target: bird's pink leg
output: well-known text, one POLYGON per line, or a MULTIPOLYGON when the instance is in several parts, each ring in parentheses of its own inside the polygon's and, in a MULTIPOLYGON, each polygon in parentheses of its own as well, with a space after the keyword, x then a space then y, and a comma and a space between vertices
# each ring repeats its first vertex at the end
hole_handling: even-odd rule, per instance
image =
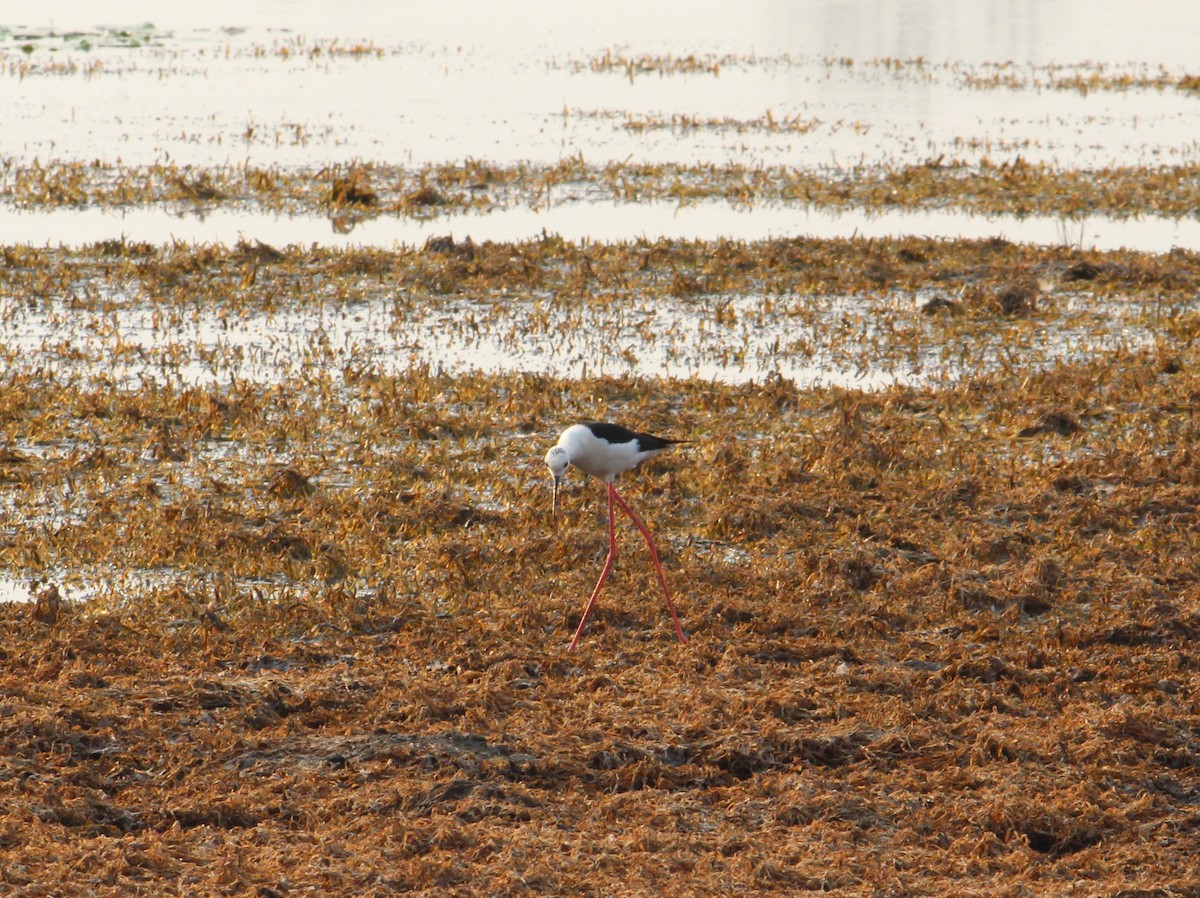
POLYGON ((614 499, 626 513, 641 532, 649 549, 658 578, 663 590, 667 605, 673 620, 677 638, 680 643, 687 643, 687 638, 682 628, 669 592, 661 566, 656 546, 649 530, 639 517, 616 491, 614 486, 609 483, 610 527, 611 525, 611 507, 614 499))
POLYGON ((591 612, 603 585, 609 575, 617 556, 617 547, 615 537, 615 518, 613 502, 615 491, 610 483, 608 486, 609 551, 601 574, 582 616, 569 647, 568 651, 574 651, 582 635, 587 620, 591 612))

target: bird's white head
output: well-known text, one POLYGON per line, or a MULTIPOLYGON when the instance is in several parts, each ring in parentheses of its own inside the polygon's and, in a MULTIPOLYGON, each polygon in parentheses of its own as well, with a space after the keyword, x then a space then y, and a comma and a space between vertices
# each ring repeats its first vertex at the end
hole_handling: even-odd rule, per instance
POLYGON ((555 480, 561 479, 568 467, 570 462, 570 458, 566 449, 557 445, 548 450, 545 456, 545 463, 550 470, 555 480))
POLYGON ((559 445, 555 445, 545 454, 545 462, 553 477, 552 514, 556 514, 557 504, 557 496, 560 482, 570 463, 570 456, 566 449, 559 445))

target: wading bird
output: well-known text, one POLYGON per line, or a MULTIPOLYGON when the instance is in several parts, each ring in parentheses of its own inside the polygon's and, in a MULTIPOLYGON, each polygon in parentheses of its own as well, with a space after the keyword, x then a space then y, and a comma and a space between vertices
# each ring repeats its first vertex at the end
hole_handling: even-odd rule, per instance
POLYGON ((607 486, 609 549, 605 564, 567 651, 575 651, 590 613, 617 557, 614 503, 621 507, 641 532, 647 545, 673 621, 677 638, 682 643, 687 641, 668 590, 655 543, 648 528, 615 489, 613 482, 619 474, 636 468, 640 463, 661 453, 673 445, 686 441, 662 438, 608 423, 585 423, 574 425, 563 431, 555 445, 546 453, 545 462, 553 476, 553 510, 556 514, 559 485, 569 465, 573 465, 585 474, 600 478, 607 486))

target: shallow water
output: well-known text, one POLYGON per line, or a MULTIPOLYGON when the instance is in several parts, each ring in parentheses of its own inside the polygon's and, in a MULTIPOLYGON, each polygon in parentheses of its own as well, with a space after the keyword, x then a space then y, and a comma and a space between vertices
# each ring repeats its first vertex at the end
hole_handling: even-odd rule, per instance
MULTIPOLYGON (((552 4, 530 0, 493 9, 467 4, 346 2, 335 17, 320 3, 166 5, 139 2, 50 4, 18 0, 7 5, 0 41, 0 86, 8 101, 0 161, 114 159, 131 166, 170 162, 203 166, 247 164, 310 169, 357 160, 412 166, 471 158, 502 164, 548 164, 576 156, 593 165, 623 161, 797 166, 804 169, 914 165, 939 156, 968 163, 1022 159, 1075 169, 1175 164, 1196 161, 1195 96, 1171 87, 1070 89, 1069 78, 1176 77, 1189 71, 1200 36, 1200 7, 1195 4, 1046 2, 989 3, 887 2, 756 3, 734 9, 725 3, 607 4, 583 23, 552 4), (626 70, 621 60, 650 65, 651 71, 626 70), (676 115, 706 126, 671 126, 676 115)), ((958 213, 862 215, 789 209, 670 208, 588 203, 420 223, 376 218, 345 238, 321 221, 222 211, 199 219, 139 208, 118 217, 68 210, 23 217, 2 209, 0 227, 9 239, 70 243, 127 236, 233 243, 242 232, 271 243, 417 243, 433 232, 484 239, 519 239, 541 231, 606 240, 652 236, 753 238, 774 234, 916 234, 951 237, 1001 233, 1015 240, 1059 241, 1053 220, 999 221, 958 213)), ((1196 223, 1145 220, 1094 224, 1082 246, 1163 249, 1196 243, 1196 223)))
POLYGON ((486 213, 463 213, 423 220, 382 214, 353 223, 315 215, 289 215, 225 207, 197 213, 188 208, 147 207, 28 210, 0 206, 0 231, 21 235, 21 242, 36 246, 80 246, 116 239, 153 244, 186 243, 235 245, 239 240, 258 240, 276 247, 315 245, 354 248, 421 247, 429 238, 449 235, 458 240, 520 242, 551 233, 572 241, 622 242, 639 239, 734 240, 754 241, 793 236, 828 238, 939 237, 945 239, 986 239, 998 237, 1014 242, 1104 250, 1125 249, 1157 253, 1200 246, 1200 220, 1146 216, 1118 219, 1101 216, 1079 219, 1052 216, 977 215, 957 210, 892 210, 876 213, 815 207, 788 207, 776 204, 736 207, 724 201, 634 203, 594 201, 534 209, 522 206, 486 213))
POLYGON ((677 376, 736 383, 783 376, 801 386, 838 385, 870 389, 896 384, 921 384, 1014 363, 1038 367, 1103 351, 1153 343, 1154 329, 1140 303, 1096 299, 1085 294, 1045 295, 1039 303, 1045 317, 1033 327, 1017 318, 976 335, 968 347, 944 339, 940 320, 917 312, 937 291, 854 297, 736 295, 640 299, 635 295, 579 306, 544 296, 405 297, 402 292, 351 303, 314 295, 288 309, 162 307, 154 298, 97 284, 92 290, 105 301, 72 305, 0 303, 10 369, 86 378, 102 374, 132 388, 148 381, 190 385, 244 381, 276 383, 314 371, 379 370, 396 374, 416 365, 451 374, 469 370, 534 371, 572 378, 607 375, 677 376))
MULTIPOLYGON (((1119 0, 997 3, 885 2, 752 3, 612 3, 575 17, 539 0, 503 5, 347 2, 331 17, 326 3, 303 2, 178 4, 60 2, 14 0, 0 22, 0 86, 10 104, 0 138, 0 185, 11 167, 41 160, 279 166, 309 171, 359 160, 406 166, 476 158, 503 164, 626 160, 835 168, 916 164, 931 158, 1042 161, 1065 167, 1172 164, 1196 159, 1195 95, 1171 87, 1112 88, 1112 78, 1171 78, 1188 72, 1200 34, 1200 6, 1156 2, 1133 9, 1119 0), (1071 77, 1101 79, 1097 89, 1064 87, 1071 77), (716 125, 672 126, 675 116, 716 125)), ((311 307, 216 321, 160 330, 145 298, 129 297, 109 321, 63 311, 64 297, 50 297, 43 313, 6 314, 5 344, 27 355, 23 364, 115 373, 126 381, 155 375, 195 382, 227 375, 276 381, 317 353, 325 363, 366 358, 390 369, 432 363, 455 369, 513 367, 576 376, 598 373, 664 373, 736 381, 774 375, 872 386, 926 377, 929 348, 846 369, 821 348, 789 356, 772 350, 790 324, 745 331, 705 332, 704 308, 655 308, 664 340, 615 346, 587 332, 557 343, 527 333, 519 302, 485 334, 456 332, 453 307, 397 322, 383 305, 332 314, 311 307)), ((525 206, 419 220, 382 214, 347 227, 318 215, 284 215, 241 207, 145 206, 19 210, 0 205, 0 243, 82 245, 112 240, 351 247, 420 246, 431 236, 515 242, 551 232, 576 241, 917 235, 1160 252, 1200 245, 1200 219, 979 216, 949 209, 877 213, 777 204, 634 202, 564 199, 536 209, 525 206)), ((1116 319, 1093 339, 1069 325, 1059 357, 1128 332, 1116 319)))
POLYGON ((0 602, 9 602, 28 601, 32 600, 30 584, 26 578, 13 576, 5 572, 0 572, 0 602))
MULTIPOLYGON (((180 3, 7 0, 0 14, 0 87, 6 102, 0 137, 0 187, 13 167, 48 161, 282 167, 311 171, 361 160, 411 167, 473 157, 499 164, 625 161, 762 165, 817 169, 914 165, 941 156, 968 164, 1022 159, 1068 168, 1170 165, 1197 161, 1196 96, 1170 88, 1078 90, 1055 85, 1072 76, 1148 78, 1194 73, 1200 5, 1169 2, 826 0, 811 3, 613 2, 565 14, 561 3, 343 2, 336 9, 316 0, 180 3), (631 74, 618 60, 662 69, 631 74)), ((938 340, 937 321, 918 321, 907 349, 895 345, 866 366, 836 355, 832 327, 883 334, 926 296, 772 298, 825 304, 808 327, 786 316, 756 324, 756 297, 721 297, 735 306, 737 324, 714 326, 709 310, 683 302, 620 310, 626 321, 590 318, 565 338, 556 327, 531 337, 522 319, 538 298, 524 297, 481 332, 455 326, 476 311, 469 300, 399 315, 387 301, 331 309, 305 303, 284 311, 228 315, 211 308, 166 328, 152 299, 131 294, 89 311, 58 295, 35 304, 0 295, 1 346, 19 366, 64 377, 113 376, 132 387, 158 379, 181 383, 278 382, 312 365, 534 370, 581 378, 599 374, 669 374, 730 382, 785 376, 800 385, 919 383, 1029 356, 1041 364, 1154 339, 1134 310, 1117 303, 1058 309, 1054 326, 1001 328, 968 359, 938 340)), ((573 240, 889 236, 963 237, 1158 252, 1200 245, 1197 220, 976 216, 948 210, 876 214, 789 206, 590 201, 418 220, 380 215, 344 232, 321 216, 284 216, 239 208, 0 209, 0 244, 77 245, 108 241, 225 243, 256 239, 277 246, 392 247, 450 233, 458 240, 523 240, 548 231, 573 240)), ((0 602, 30 600, 41 582, 53 582, 70 602, 144 594, 181 581, 181 571, 88 569, 0 572, 0 602)), ((36 526, 30 504, 0 508, 11 526, 36 526)), ((240 445, 227 450, 246 461, 255 449, 240 445)))

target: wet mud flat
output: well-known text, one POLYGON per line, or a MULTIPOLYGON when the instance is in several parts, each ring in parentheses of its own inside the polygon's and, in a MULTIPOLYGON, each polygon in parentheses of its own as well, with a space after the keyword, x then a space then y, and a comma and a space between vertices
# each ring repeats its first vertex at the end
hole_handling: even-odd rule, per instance
MULTIPOLYGON (((30 602, 0 604, 0 882, 8 895, 773 894, 1199 895, 1198 529, 1197 376, 1194 257, 1054 259, 1062 282, 1159 302, 1153 340, 1037 364, 982 367, 973 375, 869 391, 841 386, 802 388, 783 376, 738 383, 622 376, 586 378, 314 364, 274 381, 109 376, 30 363, 43 348, 11 350, 0 405, 0 560, 29 584, 30 602), (577 654, 565 648, 606 552, 601 489, 574 477, 554 522, 541 455, 567 420, 609 418, 694 440, 625 479, 624 492, 655 531, 690 641, 678 646, 636 530, 621 531, 621 556, 577 654), (80 570, 115 585, 83 604, 70 600, 80 570)), ((1004 290, 1014 266, 975 267, 972 281, 912 317, 973 331, 1044 328, 1055 300, 1004 290)), ((510 246, 504 273, 591 283, 633 269, 599 255, 546 266, 510 246)), ((166 265, 144 252, 141 276, 160 297, 228 272, 219 256, 166 265)), ((874 271, 878 290, 939 257, 935 248, 889 246, 874 271)), ((432 253, 388 264, 467 284, 481 261, 432 253)), ((26 303, 45 303, 66 270, 9 256, 7 290, 38 276, 50 278, 26 303)), ((661 288, 700 296, 717 282, 677 262, 661 288)), ((272 267, 241 262, 233 289, 265 289, 272 267)), ((831 261, 777 269, 832 281, 849 268, 831 261)), ((111 246, 108 270, 124 272, 123 248, 111 246)), ((954 252, 1056 252, 955 246, 954 252)), ((345 283, 364 281, 360 257, 345 283)), ((731 279, 754 269, 725 263, 731 279)))

